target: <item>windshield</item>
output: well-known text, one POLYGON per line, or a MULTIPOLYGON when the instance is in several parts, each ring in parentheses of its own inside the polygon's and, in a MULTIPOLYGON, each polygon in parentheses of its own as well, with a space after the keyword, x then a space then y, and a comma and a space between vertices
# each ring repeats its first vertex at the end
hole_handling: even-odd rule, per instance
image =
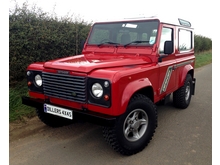
POLYGON ((100 46, 105 44, 119 46, 117 45, 130 46, 141 46, 152 45, 155 43, 157 35, 157 30, 159 22, 156 20, 152 20, 150 21, 140 21, 120 22, 102 23, 98 23, 93 26, 90 37, 89 36, 88 43, 90 45, 96 45, 100 46))

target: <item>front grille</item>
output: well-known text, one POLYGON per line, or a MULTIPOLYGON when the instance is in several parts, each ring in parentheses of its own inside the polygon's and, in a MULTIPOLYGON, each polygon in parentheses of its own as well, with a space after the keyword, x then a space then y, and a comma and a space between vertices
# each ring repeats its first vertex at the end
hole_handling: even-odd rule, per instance
POLYGON ((84 77, 68 75, 60 74, 49 73, 43 72, 42 75, 43 82, 43 86, 44 94, 47 96, 49 96, 64 99, 72 101, 81 102, 85 103, 86 101, 86 78, 84 77))

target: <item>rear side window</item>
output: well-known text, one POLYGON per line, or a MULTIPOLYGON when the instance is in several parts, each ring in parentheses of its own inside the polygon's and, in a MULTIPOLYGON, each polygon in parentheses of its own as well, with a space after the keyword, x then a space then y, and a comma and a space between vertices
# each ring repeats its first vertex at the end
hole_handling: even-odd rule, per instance
POLYGON ((192 43, 192 32, 187 30, 181 29, 179 31, 179 41, 178 45, 179 51, 186 51, 192 49, 193 44, 192 43))

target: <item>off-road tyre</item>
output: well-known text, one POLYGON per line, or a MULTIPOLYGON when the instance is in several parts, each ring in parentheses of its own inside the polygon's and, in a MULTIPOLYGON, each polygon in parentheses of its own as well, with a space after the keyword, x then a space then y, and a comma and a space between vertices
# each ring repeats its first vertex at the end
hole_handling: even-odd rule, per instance
POLYGON ((132 155, 137 153, 143 150, 148 144, 152 138, 154 134, 155 130, 157 126, 157 112, 155 104, 147 97, 145 95, 139 94, 135 94, 130 101, 125 113, 118 117, 114 126, 112 127, 103 127, 103 135, 106 141, 111 145, 114 150, 122 154, 123 155, 132 155), (133 124, 129 123, 133 122, 133 124), (136 135, 136 131, 138 132, 136 135))
POLYGON ((39 119, 45 124, 51 127, 60 127, 72 124, 73 122, 73 121, 68 119, 62 118, 58 116, 56 116, 49 114, 45 113, 43 109, 38 109, 37 107, 36 112, 37 114, 39 119))
POLYGON ((175 107, 183 109, 187 108, 189 106, 191 99, 193 86, 192 81, 192 76, 189 74, 188 73, 184 82, 184 85, 177 90, 173 93, 173 103, 175 107))

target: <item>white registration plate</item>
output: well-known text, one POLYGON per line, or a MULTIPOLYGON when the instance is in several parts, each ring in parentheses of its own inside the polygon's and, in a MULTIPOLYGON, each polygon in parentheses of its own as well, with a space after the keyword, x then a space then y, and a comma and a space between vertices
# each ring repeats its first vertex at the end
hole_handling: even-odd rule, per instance
POLYGON ((47 104, 44 104, 44 112, 47 113, 51 114, 65 118, 69 119, 73 119, 73 115, 72 111, 67 109, 51 105, 47 104))

